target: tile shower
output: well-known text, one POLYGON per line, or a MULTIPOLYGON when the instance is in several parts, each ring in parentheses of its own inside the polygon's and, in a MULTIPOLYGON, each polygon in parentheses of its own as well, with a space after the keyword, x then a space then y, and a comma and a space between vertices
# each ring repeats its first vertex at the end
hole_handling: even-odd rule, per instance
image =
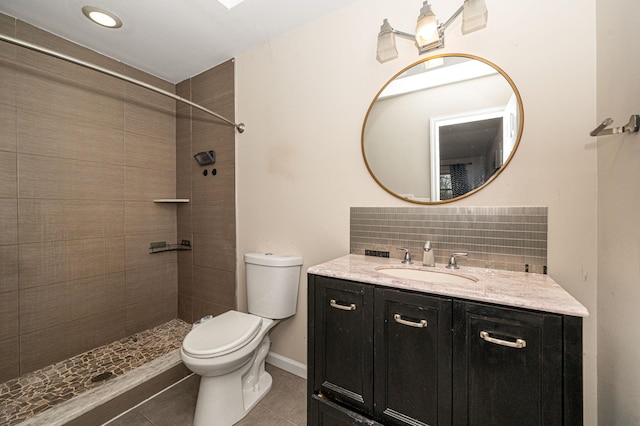
POLYGON ((176 351, 192 326, 180 320, 176 319, 164 324, 91 350, 54 364, 0 384, 0 424, 6 426, 15 425, 32 418, 35 424, 50 424, 59 418, 59 412, 50 417, 46 411, 65 403, 89 391, 94 390, 106 383, 112 384, 114 379, 127 374, 135 374, 134 369, 176 351), (43 419, 33 418, 39 414, 43 419))
MULTIPOLYGON (((69 359, 180 318, 188 322, 207 313, 219 313, 235 307, 235 291, 234 130, 211 121, 172 100, 90 70, 4 43, 0 43, 0 226, 0 385, 57 365, 69 365, 69 359), (216 178, 205 180, 191 153, 214 148, 220 156, 216 178), (172 243, 185 239, 192 240, 193 252, 149 254, 149 243, 157 240, 172 243), (188 205, 153 204, 153 198, 190 198, 188 205), (215 228, 209 224, 209 217, 216 217, 215 228)), ((230 61, 176 85, 169 83, 66 41, 16 19, 0 14, 0 32, 82 59, 154 85, 233 117, 234 61, 230 61)), ((3 395, 3 404, 20 400, 19 394, 3 395)), ((53 391, 45 399, 54 401, 59 391, 53 391)))

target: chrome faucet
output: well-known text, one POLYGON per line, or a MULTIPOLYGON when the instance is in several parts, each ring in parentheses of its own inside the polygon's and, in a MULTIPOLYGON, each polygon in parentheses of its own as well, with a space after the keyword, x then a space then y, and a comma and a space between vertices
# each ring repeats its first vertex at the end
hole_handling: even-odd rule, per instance
POLYGON ((397 250, 401 251, 405 251, 404 257, 401 263, 406 264, 411 264, 413 263, 409 249, 402 247, 397 248, 397 250))
POLYGON ((468 256, 468 253, 464 252, 459 252, 461 253, 453 253, 450 258, 449 263, 446 267, 446 268, 451 269, 459 269, 459 265, 458 267, 456 260, 456 257, 462 256, 464 257, 468 256))

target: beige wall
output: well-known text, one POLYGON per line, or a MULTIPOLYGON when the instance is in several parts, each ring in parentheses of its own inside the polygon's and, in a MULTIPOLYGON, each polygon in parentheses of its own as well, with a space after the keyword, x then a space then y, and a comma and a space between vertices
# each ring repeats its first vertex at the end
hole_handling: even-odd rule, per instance
MULTIPOLYGON (((175 242, 176 234, 176 212, 174 206, 154 205, 153 198, 175 198, 175 101, 101 74, 41 54, 4 43, 0 46, 0 242, 0 382, 174 318, 177 312, 177 262, 175 253, 148 255, 149 243, 153 241, 175 242)), ((174 85, 149 76, 1 14, 0 32, 89 61, 172 91, 174 85)))
MULTIPOLYGON (((236 136, 237 174, 239 305, 245 305, 244 276, 241 253, 259 249, 304 256, 304 268, 349 253, 349 208, 353 206, 408 206, 385 192, 369 177, 360 152, 360 127, 372 99, 382 85, 399 70, 420 58, 411 42, 398 39, 399 59, 382 65, 375 61, 376 36, 384 16, 399 29, 412 32, 421 1, 401 2, 393 0, 364 0, 239 56, 236 63, 237 119, 246 123, 247 131, 236 136)), ((596 97, 595 0, 580 2, 559 2, 548 0, 527 4, 505 0, 487 0, 490 24, 484 30, 462 37, 457 20, 447 32, 445 52, 461 52, 481 56, 500 66, 516 83, 524 102, 524 132, 520 147, 508 168, 489 187, 458 203, 473 206, 549 206, 549 274, 592 312, 584 324, 585 424, 596 424, 596 399, 597 187, 595 143, 588 135, 596 120, 596 97)), ((279 325, 272 333, 274 352, 302 363, 306 363, 306 274, 301 275, 298 314, 279 325)), ((432 1, 434 12, 446 19, 458 5, 444 0, 432 1)))
MULTIPOLYGON (((640 133, 605 136, 597 138, 598 166, 598 264, 599 274, 598 297, 598 385, 599 423, 603 425, 640 425, 640 369, 638 361, 640 357, 640 311, 637 306, 640 296, 640 225, 638 218, 640 199, 638 188, 640 180, 640 133)), ((631 114, 640 114, 640 80, 640 55, 630 52, 640 34, 637 23, 640 18, 640 4, 625 0, 597 0, 598 27, 598 72, 597 85, 598 89, 597 120, 593 126, 608 116, 614 119, 614 126, 625 125, 631 114)))
MULTIPOLYGON (((217 315, 236 307, 236 244, 235 209, 235 167, 234 128, 186 104, 179 103, 177 107, 177 133, 176 137, 177 151, 177 197, 190 199, 190 203, 178 205, 178 240, 187 239, 192 241, 193 250, 189 252, 180 252, 178 256, 179 279, 178 298, 178 313, 180 318, 190 323, 208 314, 217 315), (208 166, 200 166, 192 156, 199 152, 209 150, 216 151, 216 164, 208 166)), ((234 117, 234 62, 231 60, 178 84, 176 94, 227 117, 234 117)))

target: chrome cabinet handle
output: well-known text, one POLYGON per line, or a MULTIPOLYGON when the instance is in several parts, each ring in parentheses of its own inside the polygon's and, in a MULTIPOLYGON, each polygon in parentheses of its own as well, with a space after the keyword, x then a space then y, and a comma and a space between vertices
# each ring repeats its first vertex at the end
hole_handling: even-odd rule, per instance
POLYGON ((343 305, 338 303, 335 299, 331 299, 330 302, 330 306, 337 309, 348 311, 356 310, 356 305, 352 303, 348 305, 343 305))
POLYGON ((418 322, 409 321, 402 318, 400 314, 394 314, 394 319, 397 323, 408 326, 419 328, 424 328, 428 326, 427 320, 423 319, 418 322))
POLYGON ((487 342, 496 344, 508 347, 520 349, 526 347, 526 340, 517 338, 515 342, 513 342, 495 338, 490 336, 489 332, 485 331, 480 331, 480 337, 487 342))

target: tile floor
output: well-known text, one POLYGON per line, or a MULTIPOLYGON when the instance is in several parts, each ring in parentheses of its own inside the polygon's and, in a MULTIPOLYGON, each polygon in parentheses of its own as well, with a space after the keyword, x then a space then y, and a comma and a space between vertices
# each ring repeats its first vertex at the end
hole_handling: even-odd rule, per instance
MULTIPOLYGON (((273 378, 273 385, 271 390, 257 406, 243 419, 235 426, 306 426, 306 380, 287 372, 267 364, 266 368, 273 378)), ((199 376, 193 375, 176 385, 155 396, 151 399, 108 423, 107 426, 192 426, 193 416, 199 384, 199 376)))

